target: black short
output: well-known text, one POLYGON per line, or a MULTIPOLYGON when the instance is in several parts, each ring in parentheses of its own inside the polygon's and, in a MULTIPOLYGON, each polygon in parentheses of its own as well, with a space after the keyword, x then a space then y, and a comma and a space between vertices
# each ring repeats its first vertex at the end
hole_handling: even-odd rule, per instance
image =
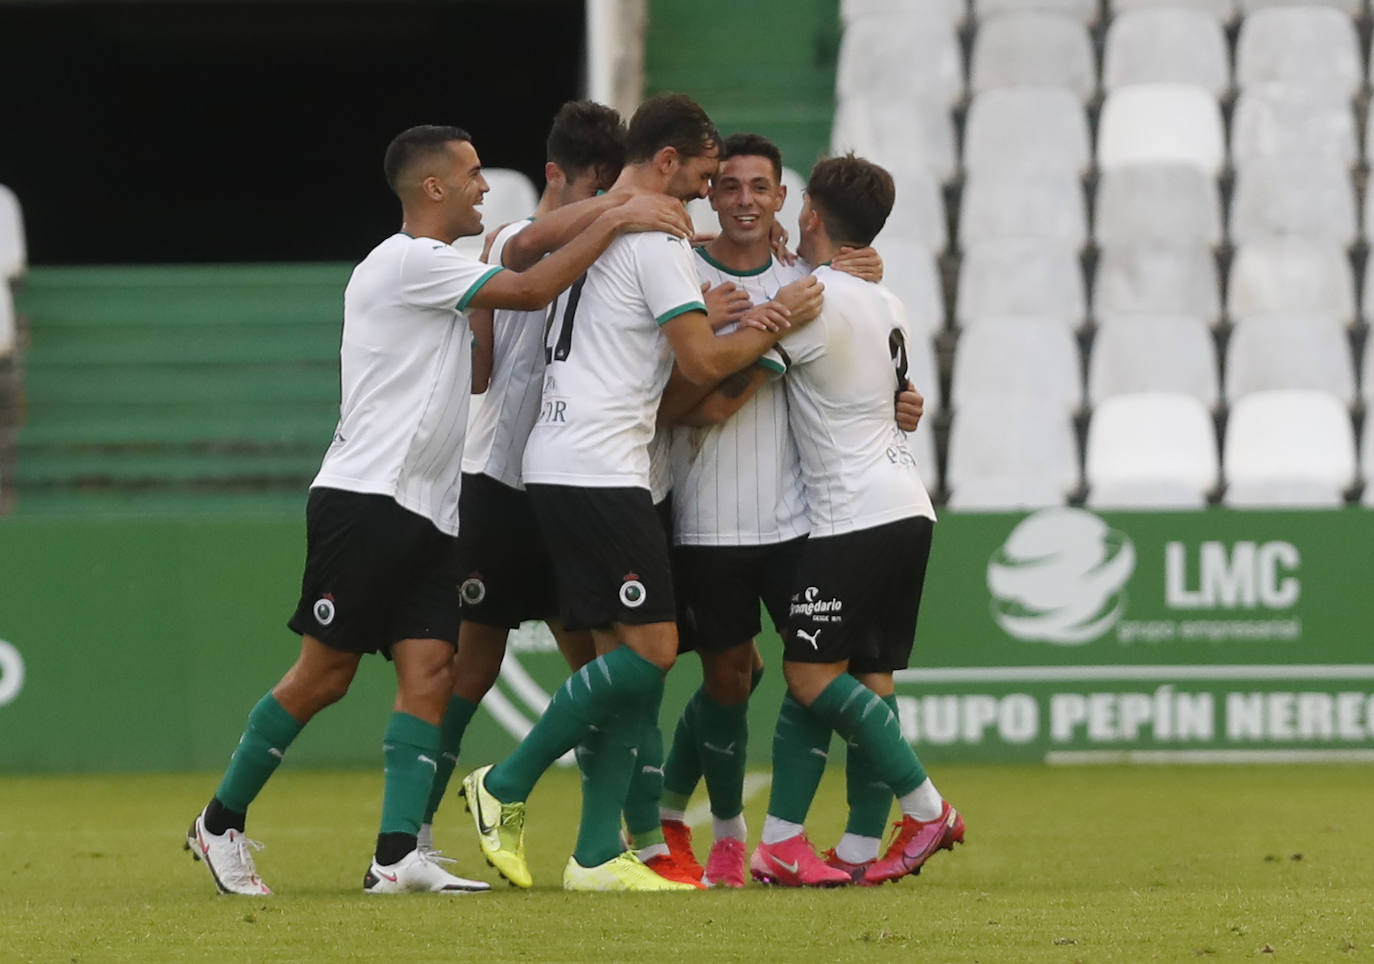
POLYGON ((307 551, 300 601, 287 626, 297 633, 317 638, 333 649, 359 653, 380 652, 389 657, 391 644, 406 639, 438 638, 456 643, 459 621, 459 571, 456 564, 456 539, 439 531, 430 520, 401 507, 390 497, 314 487, 307 500, 307 551))
POLYGON ((760 600, 780 634, 786 624, 790 598, 795 586, 795 571, 807 541, 805 536, 778 544, 742 546, 676 546, 673 551, 674 586, 677 594, 680 650, 720 651, 749 641, 761 632, 760 600))
POLYGON ((931 546, 933 521, 918 516, 837 536, 810 538, 797 569, 784 640, 785 659, 797 662, 830 663, 848 660, 851 673, 886 672, 907 668, 913 646, 923 585, 931 546))
POLYGON ((459 505, 460 529, 458 540, 458 560, 463 619, 489 626, 515 628, 528 619, 546 619, 558 613, 552 565, 528 495, 484 474, 464 474, 459 505))
POLYGON ((639 624, 674 621, 676 615, 666 536, 647 489, 633 487, 601 488, 531 484, 528 491, 553 564, 561 619, 567 629, 607 628, 614 623, 639 624))

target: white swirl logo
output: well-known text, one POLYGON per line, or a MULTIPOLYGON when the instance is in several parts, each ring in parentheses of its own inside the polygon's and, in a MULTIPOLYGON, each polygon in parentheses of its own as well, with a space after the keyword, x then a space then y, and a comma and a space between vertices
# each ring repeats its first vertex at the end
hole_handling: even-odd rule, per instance
POLYGON ((1126 587, 1133 573, 1136 560, 1134 546, 1125 534, 1109 528, 1101 519, 1087 511, 1070 508, 1052 508, 1035 513, 1019 523, 989 561, 987 576, 993 618, 1004 631, 1017 639, 1079 646, 1102 636, 1120 619, 1127 601, 1126 587))
POLYGON ((13 702, 22 689, 25 675, 25 668, 23 660, 17 648, 6 640, 0 640, 0 707, 13 702))

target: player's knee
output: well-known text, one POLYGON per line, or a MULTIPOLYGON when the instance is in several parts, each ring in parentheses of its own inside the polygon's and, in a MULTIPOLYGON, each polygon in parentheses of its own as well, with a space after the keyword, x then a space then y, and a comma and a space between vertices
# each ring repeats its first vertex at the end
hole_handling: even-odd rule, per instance
POLYGON ((740 705, 748 700, 752 687, 753 661, 751 647, 741 646, 703 659, 703 686, 707 694, 713 701, 726 706, 740 705))

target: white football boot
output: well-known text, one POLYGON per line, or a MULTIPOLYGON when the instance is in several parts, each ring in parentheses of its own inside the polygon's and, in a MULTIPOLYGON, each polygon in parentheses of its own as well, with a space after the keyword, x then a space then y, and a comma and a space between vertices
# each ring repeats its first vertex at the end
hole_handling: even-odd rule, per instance
POLYGON ((194 858, 206 865, 220 893, 250 896, 270 895, 272 891, 257 874, 251 850, 262 850, 264 845, 246 837, 239 831, 231 829, 220 835, 210 833, 203 824, 204 811, 195 818, 187 834, 186 847, 194 858))
POLYGON ((413 850, 399 861, 389 865, 379 865, 374 858, 363 880, 363 892, 373 894, 394 894, 414 892, 456 893, 469 893, 490 891, 490 884, 482 881, 466 879, 453 875, 438 865, 440 860, 451 862, 452 858, 437 857, 435 851, 413 850))

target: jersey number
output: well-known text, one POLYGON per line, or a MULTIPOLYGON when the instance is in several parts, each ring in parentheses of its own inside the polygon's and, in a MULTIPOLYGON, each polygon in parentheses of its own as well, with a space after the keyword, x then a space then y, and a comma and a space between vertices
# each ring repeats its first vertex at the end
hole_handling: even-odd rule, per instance
POLYGON ((908 356, 904 332, 900 329, 893 329, 889 335, 889 348, 895 371, 897 390, 899 394, 906 390, 908 378, 908 356))
MULTIPOLYGON (((579 303, 581 292, 586 281, 585 273, 569 288, 567 301, 556 343, 551 347, 546 343, 545 351, 546 363, 565 360, 570 352, 575 316, 579 303)), ((547 324, 550 328, 553 323, 557 305, 556 301, 551 308, 547 324)))

